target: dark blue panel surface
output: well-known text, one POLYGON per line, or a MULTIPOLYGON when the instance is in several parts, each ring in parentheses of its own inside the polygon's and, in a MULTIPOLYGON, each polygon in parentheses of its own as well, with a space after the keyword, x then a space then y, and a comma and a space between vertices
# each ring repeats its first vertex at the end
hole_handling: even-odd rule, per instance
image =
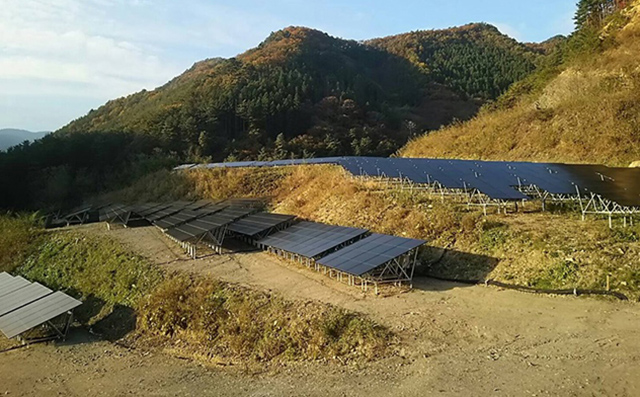
POLYGON ((372 235, 354 243, 322 258, 316 261, 321 265, 333 268, 352 275, 361 276, 400 256, 405 254, 418 247, 426 243, 425 241, 419 240, 379 234, 372 234, 372 235))

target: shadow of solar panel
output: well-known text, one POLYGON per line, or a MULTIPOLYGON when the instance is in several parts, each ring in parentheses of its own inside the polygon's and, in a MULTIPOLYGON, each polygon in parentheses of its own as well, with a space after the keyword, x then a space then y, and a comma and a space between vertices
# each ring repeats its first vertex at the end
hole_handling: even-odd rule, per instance
POLYGON ((4 315, 10 312, 28 304, 36 300, 52 293, 53 291, 45 287, 38 283, 34 283, 25 286, 4 297, 0 301, 0 316, 4 315))
POLYGON ((282 231, 276 233, 259 241, 260 244, 300 255, 306 257, 312 258, 320 255, 367 233, 367 230, 347 227, 329 225, 312 222, 301 222, 293 226, 282 231))
POLYGON ((330 254, 323 258, 316 260, 319 264, 342 271, 343 272, 357 276, 361 276, 383 265, 392 260, 401 256, 426 243, 425 241, 419 240, 379 234, 374 234, 330 254))
POLYGON ((32 303, 4 315, 0 317, 0 330, 4 333, 7 338, 13 338, 32 328, 44 323, 72 309, 81 305, 81 302, 76 300, 61 292, 55 292, 32 303))
POLYGON ((228 230, 237 233, 251 237, 283 224, 292 220, 296 217, 295 216, 269 213, 260 213, 256 214, 253 214, 232 223, 228 226, 228 230))

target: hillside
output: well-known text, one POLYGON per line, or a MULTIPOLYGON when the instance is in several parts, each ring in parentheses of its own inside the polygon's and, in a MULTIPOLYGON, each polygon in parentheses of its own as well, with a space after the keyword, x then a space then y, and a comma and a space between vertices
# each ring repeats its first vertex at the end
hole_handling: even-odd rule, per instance
POLYGON ((218 160, 231 156, 238 158, 273 158, 309 155, 317 156, 358 154, 387 155, 401 147, 411 135, 472 117, 483 102, 497 98, 510 84, 532 72, 543 51, 517 43, 489 25, 476 24, 448 30, 418 32, 360 43, 336 38, 312 29, 292 27, 274 33, 257 47, 230 59, 211 59, 200 62, 162 87, 112 101, 64 127, 59 133, 124 131, 150 135, 160 139, 163 148, 193 159, 208 157, 218 160))
POLYGON ((544 46, 525 45, 500 33, 498 29, 488 24, 470 24, 461 27, 444 30, 419 31, 371 40, 367 44, 407 59, 424 73, 431 80, 444 85, 466 95, 487 100, 494 99, 503 93, 514 81, 519 81, 535 69, 539 56, 545 53, 544 46))
POLYGON ((24 130, 16 129, 0 129, 0 151, 8 149, 8 148, 22 143, 25 141, 33 141, 41 138, 45 136, 49 132, 32 132, 24 130))
POLYGON ((425 135, 407 145, 400 153, 405 157, 448 157, 482 159, 550 161, 582 163, 586 162, 625 166, 640 159, 640 68, 640 2, 635 1, 626 8, 610 16, 598 27, 586 27, 576 32, 562 50, 551 56, 555 59, 535 74, 517 84, 493 106, 486 108, 472 120, 425 135))

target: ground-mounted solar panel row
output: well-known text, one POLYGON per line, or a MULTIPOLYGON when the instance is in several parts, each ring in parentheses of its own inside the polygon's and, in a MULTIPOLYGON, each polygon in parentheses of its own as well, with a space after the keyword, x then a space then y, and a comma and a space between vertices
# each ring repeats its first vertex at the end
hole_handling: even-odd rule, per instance
POLYGON ((56 292, 37 283, 32 283, 19 276, 15 277, 3 272, 0 276, 0 331, 8 338, 12 338, 25 335, 35 328, 45 324, 52 324, 58 320, 63 321, 63 325, 50 327, 63 339, 72 320, 71 310, 81 305, 81 302, 61 292, 56 292))
POLYGON ((618 168, 599 165, 581 165, 571 164, 438 159, 353 157, 333 157, 314 159, 282 160, 268 162, 252 161, 181 166, 178 170, 201 168, 269 167, 320 164, 331 164, 341 166, 353 176, 388 180, 412 187, 422 188, 438 193, 459 195, 468 199, 470 203, 484 206, 495 205, 500 207, 528 199, 539 199, 545 201, 563 202, 568 201, 579 202, 583 214, 628 215, 640 213, 640 168, 618 168))
MULTIPOLYGON (((381 245, 361 258, 357 266, 353 266, 350 247, 359 247, 361 240, 371 241, 370 232, 366 229, 339 226, 296 220, 295 216, 261 212, 255 207, 263 201, 252 199, 233 199, 222 202, 214 202, 203 200, 195 202, 179 201, 168 203, 152 203, 133 205, 109 204, 100 209, 98 219, 109 224, 120 224, 126 227, 142 219, 146 225, 154 225, 168 237, 183 248, 194 258, 213 252, 221 253, 226 236, 239 239, 290 259, 294 258, 309 264, 374 282, 399 281, 411 281, 411 277, 406 277, 416 262, 400 260, 407 252, 415 250, 415 240, 386 236, 389 250, 380 251, 381 245), (328 256, 334 257, 333 261, 321 262, 322 258, 328 256), (409 244, 406 250, 403 244, 409 244)), ((379 239, 385 236, 377 235, 379 239)))

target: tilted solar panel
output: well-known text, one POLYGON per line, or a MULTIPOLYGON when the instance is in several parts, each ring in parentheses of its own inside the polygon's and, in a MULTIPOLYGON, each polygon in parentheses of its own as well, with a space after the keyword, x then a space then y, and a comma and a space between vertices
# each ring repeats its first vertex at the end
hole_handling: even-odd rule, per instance
POLYGON ((301 222, 293 226, 263 239, 259 240, 260 244, 311 258, 321 255, 337 247, 360 237, 368 232, 367 230, 347 227, 328 225, 312 222, 301 222))
POLYGON ((0 272, 0 283, 7 280, 11 280, 15 277, 12 276, 8 273, 4 272, 0 272))
POLYGON ((166 233, 179 241, 186 241, 199 238, 208 233, 225 226, 254 212, 255 209, 227 207, 222 210, 210 215, 195 219, 171 229, 166 233))
POLYGON ((81 305, 81 302, 61 292, 55 292, 34 302, 4 315, 0 317, 0 330, 4 333, 6 337, 11 339, 32 328, 51 320, 60 315, 81 305))
POLYGON ((426 243, 424 240, 409 239, 400 237, 378 234, 372 234, 372 235, 356 242, 330 254, 323 258, 316 260, 319 264, 339 270, 343 272, 357 276, 361 276, 383 265, 392 260, 401 256, 426 243))
POLYGON ((4 315, 23 306, 52 293, 53 291, 45 287, 38 283, 34 283, 27 285, 0 299, 0 316, 4 315))
POLYGON ((30 282, 20 276, 7 279, 0 281, 0 298, 9 294, 26 286, 30 284, 30 282))
POLYGON ((270 229, 295 219, 295 216, 269 213, 260 213, 251 215, 232 223, 228 226, 228 230, 237 233, 251 237, 269 230, 270 229))
POLYGON ((612 168, 595 165, 571 165, 546 163, 509 162, 464 160, 352 157, 334 157, 328 158, 288 160, 280 160, 269 162, 240 162, 209 164, 208 167, 261 167, 312 164, 339 164, 348 172, 356 176, 383 177, 406 180, 420 184, 439 184, 446 189, 475 189, 492 199, 508 201, 522 200, 528 198, 516 189, 521 186, 536 186, 543 191, 558 195, 575 195, 579 192, 584 196, 594 193, 623 206, 634 207, 640 206, 640 170, 629 168, 612 168))
POLYGON ((190 210, 186 209, 178 212, 172 215, 168 216, 154 222, 154 225, 163 229, 167 229, 175 227, 196 219, 215 213, 221 210, 226 207, 221 207, 217 208, 212 206, 197 210, 190 210))
POLYGON ((153 223, 157 221, 175 214, 183 210, 185 206, 181 205, 177 205, 173 204, 172 205, 159 211, 155 212, 151 214, 146 217, 147 220, 153 223))

